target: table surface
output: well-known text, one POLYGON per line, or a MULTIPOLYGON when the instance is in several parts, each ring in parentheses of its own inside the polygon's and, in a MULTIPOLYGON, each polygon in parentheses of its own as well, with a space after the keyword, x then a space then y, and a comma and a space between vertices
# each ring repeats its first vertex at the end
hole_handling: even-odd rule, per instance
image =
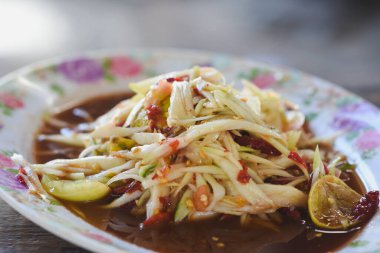
MULTIPOLYGON (((344 87, 380 106, 380 31, 379 1, 366 1, 366 6, 355 1, 318 1, 288 0, 284 1, 270 0, 265 1, 253 0, 229 1, 225 0, 197 1, 133 1, 114 0, 110 1, 92 0, 73 1, 23 0, 0 0, 0 30, 2 34, 0 42, 0 75, 37 60, 79 51, 109 48, 162 47, 192 48, 234 54, 275 64, 291 66, 327 79, 344 87)), ((87 252, 47 232, 26 219, 0 200, 0 252, 87 252)))

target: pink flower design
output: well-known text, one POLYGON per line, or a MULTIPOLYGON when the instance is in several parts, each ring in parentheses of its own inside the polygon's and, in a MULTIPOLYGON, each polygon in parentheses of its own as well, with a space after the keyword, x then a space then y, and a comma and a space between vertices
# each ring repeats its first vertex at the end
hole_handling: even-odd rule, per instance
POLYGON ((10 158, 4 155, 0 154, 0 168, 16 168, 17 166, 10 158))
POLYGON ((17 177, 17 175, 12 173, 4 169, 11 168, 18 169, 18 166, 8 157, 1 154, 0 155, 0 185, 15 190, 25 190, 25 186, 21 184, 17 177))
POLYGON ((141 73, 142 69, 142 67, 140 63, 133 59, 128 57, 115 57, 110 59, 110 73, 116 76, 127 77, 132 77, 137 75, 141 73))
POLYGON ((100 64, 94 60, 84 58, 82 59, 78 59, 61 63, 58 67, 58 71, 62 73, 65 77, 80 84, 93 83, 99 80, 103 77, 103 72, 102 68, 100 64))
POLYGON ((375 130, 371 130, 364 133, 359 137, 356 143, 357 147, 362 150, 365 150, 372 149, 380 147, 380 132, 375 130))
POLYGON ((10 93, 1 93, 0 96, 0 103, 1 103, 8 107, 12 109, 16 109, 23 108, 24 106, 23 102, 12 94, 10 93))
POLYGON ((4 170, 0 168, 0 185, 9 188, 7 189, 18 190, 24 190, 27 188, 18 180, 17 175, 16 175, 6 170, 4 170))
POLYGON ((355 114, 359 115, 368 114, 366 115, 370 114, 379 115, 380 113, 380 112, 376 107, 369 103, 364 101, 361 101, 356 103, 345 105, 339 109, 342 113, 355 114))
POLYGON ((273 74, 271 73, 260 73, 252 79, 252 82, 258 87, 263 89, 271 87, 272 85, 276 83, 276 80, 273 74))

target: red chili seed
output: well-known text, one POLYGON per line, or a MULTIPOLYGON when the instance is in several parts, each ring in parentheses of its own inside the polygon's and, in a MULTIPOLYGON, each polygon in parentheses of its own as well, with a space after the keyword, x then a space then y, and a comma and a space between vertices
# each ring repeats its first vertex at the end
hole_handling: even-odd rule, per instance
POLYGON ((359 200, 359 201, 355 207, 352 214, 355 219, 361 222, 363 222, 367 221, 375 214, 378 209, 379 203, 379 191, 371 191, 367 193, 359 200))

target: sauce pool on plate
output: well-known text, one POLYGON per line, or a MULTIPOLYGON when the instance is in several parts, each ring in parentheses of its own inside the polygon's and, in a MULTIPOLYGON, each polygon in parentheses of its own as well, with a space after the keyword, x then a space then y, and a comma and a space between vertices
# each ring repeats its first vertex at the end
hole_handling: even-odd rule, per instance
MULTIPOLYGON (((283 216, 283 221, 278 227, 272 227, 260 221, 253 222, 248 226, 242 227, 239 218, 226 216, 194 222, 188 222, 175 225, 168 225, 150 228, 141 228, 144 217, 139 217, 129 214, 131 206, 127 205, 112 210, 100 208, 102 201, 81 204, 61 201, 65 206, 75 214, 97 227, 113 234, 124 240, 140 246, 160 252, 265 252, 295 252, 296 249, 300 249, 304 252, 322 252, 335 251, 346 245, 358 235, 360 229, 338 233, 328 233, 315 229, 308 220, 293 220, 287 216, 283 216)), ((81 123, 90 122, 108 111, 119 102, 130 97, 131 93, 123 93, 103 96, 81 101, 74 106, 65 109, 53 116, 60 121, 59 126, 51 122, 43 122, 38 134, 53 134, 65 131, 81 123)), ((34 158, 36 163, 45 163, 54 159, 68 159, 77 157, 81 151, 81 148, 66 145, 47 141, 42 141, 35 137, 34 150, 34 158)), ((355 173, 346 173, 349 177, 346 183, 355 190, 361 194, 365 192, 363 185, 355 173)), ((302 218, 308 216, 301 213, 302 218)))

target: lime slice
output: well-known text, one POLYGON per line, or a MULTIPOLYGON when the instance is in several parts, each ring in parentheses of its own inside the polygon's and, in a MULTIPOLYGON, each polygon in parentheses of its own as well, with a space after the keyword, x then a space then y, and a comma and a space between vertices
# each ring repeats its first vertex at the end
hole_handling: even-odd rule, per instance
POLYGON ((70 201, 81 202, 94 201, 102 198, 106 196, 110 192, 110 188, 106 185, 96 181, 84 180, 71 181, 67 180, 53 180, 48 175, 44 175, 41 181, 42 185, 47 192, 54 196, 64 200, 70 201))
POLYGON ((345 229, 359 223, 351 214, 362 196, 352 189, 337 177, 330 175, 326 175, 316 181, 309 192, 308 205, 309 213, 312 220, 315 225, 321 228, 332 230, 345 229))

